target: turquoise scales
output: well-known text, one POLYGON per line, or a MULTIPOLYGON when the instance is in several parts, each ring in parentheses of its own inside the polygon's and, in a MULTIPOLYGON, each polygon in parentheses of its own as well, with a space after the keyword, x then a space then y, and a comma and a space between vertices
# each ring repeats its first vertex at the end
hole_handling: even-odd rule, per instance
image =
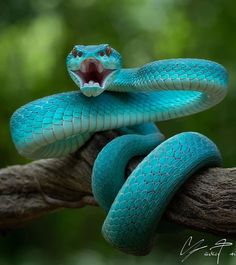
POLYGON ((79 91, 57 94, 34 101, 18 109, 11 118, 11 131, 13 140, 19 153, 30 158, 60 157, 74 151, 84 144, 94 132, 118 128, 127 134, 117 138, 111 142, 101 151, 96 160, 93 168, 92 183, 93 194, 98 202, 108 213, 102 229, 105 238, 115 246, 125 252, 140 255, 148 253, 152 244, 157 226, 167 204, 181 185, 193 172, 204 166, 216 166, 221 164, 221 157, 215 144, 203 135, 191 132, 179 134, 165 141, 162 135, 152 122, 166 120, 193 114, 207 109, 219 103, 225 96, 227 92, 228 78, 226 70, 220 65, 212 61, 196 59, 178 59, 162 60, 150 63, 138 68, 122 69, 120 53, 106 44, 85 46, 78 45, 73 48, 67 58, 67 69, 74 82, 80 87, 79 91), (126 180, 124 175, 125 167, 131 157, 142 154, 147 156, 126 180))

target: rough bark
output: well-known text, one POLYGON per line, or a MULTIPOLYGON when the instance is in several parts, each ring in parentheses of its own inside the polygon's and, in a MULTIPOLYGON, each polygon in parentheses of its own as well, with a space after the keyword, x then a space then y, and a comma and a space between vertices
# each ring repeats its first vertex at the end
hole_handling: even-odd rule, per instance
MULTIPOLYGON (((10 166, 0 170, 0 228, 2 231, 19 227, 30 221, 48 213, 64 208, 78 208, 88 205, 96 205, 91 190, 91 172, 94 161, 98 153, 106 143, 118 135, 116 131, 96 133, 92 138, 85 146, 75 153, 59 159, 45 159, 37 161, 24 165, 20 165, 10 166)), ((208 231, 217 234, 235 238, 236 234, 236 168, 212 168, 203 170, 197 173, 188 180, 174 197, 166 210, 164 217, 170 221, 198 230, 208 231)), ((135 168, 142 158, 133 158, 127 167, 127 176, 135 168)))

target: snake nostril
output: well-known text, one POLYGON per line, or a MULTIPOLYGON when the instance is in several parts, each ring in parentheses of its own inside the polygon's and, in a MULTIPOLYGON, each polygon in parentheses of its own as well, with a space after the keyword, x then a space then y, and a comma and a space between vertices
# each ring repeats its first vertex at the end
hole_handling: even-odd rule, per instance
POLYGON ((105 55, 104 51, 100 51, 99 54, 99 55, 103 57, 105 55))

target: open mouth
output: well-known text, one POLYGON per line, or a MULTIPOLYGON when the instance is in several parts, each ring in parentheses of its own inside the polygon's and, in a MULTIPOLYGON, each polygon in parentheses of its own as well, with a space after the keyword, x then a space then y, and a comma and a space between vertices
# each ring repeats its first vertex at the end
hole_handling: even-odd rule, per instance
POLYGON ((101 62, 95 59, 87 59, 83 61, 80 66, 80 69, 73 71, 74 73, 80 77, 82 87, 83 86, 98 86, 103 87, 106 79, 109 75, 110 73, 114 71, 114 70, 104 68, 101 62))

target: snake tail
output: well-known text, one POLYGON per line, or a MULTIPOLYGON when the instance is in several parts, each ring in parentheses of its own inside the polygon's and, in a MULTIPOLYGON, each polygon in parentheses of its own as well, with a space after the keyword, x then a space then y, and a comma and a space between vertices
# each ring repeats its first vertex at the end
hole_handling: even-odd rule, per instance
MULTIPOLYGON (((102 192, 108 201, 106 205, 110 206, 109 198, 114 198, 113 190, 119 190, 112 203, 102 228, 102 232, 107 241, 117 248, 127 253, 137 255, 145 255, 149 253, 154 241, 158 224, 161 218, 163 213, 171 199, 184 182, 195 172, 204 167, 221 166, 222 162, 220 152, 214 143, 206 137, 198 133, 190 132, 186 132, 174 136, 163 142, 152 151, 144 159, 124 182, 121 188, 119 182, 113 178, 115 174, 103 178, 104 184, 107 188, 102 192)), ((100 201, 101 185, 94 184, 93 188, 96 200, 100 201)), ((110 152, 102 157, 109 160, 110 152)), ((117 156, 124 156, 122 150, 117 156)), ((103 199, 101 205, 105 205, 103 199)), ((117 168, 113 168, 114 172, 117 168)), ((104 210, 108 210, 106 206, 104 210)))

